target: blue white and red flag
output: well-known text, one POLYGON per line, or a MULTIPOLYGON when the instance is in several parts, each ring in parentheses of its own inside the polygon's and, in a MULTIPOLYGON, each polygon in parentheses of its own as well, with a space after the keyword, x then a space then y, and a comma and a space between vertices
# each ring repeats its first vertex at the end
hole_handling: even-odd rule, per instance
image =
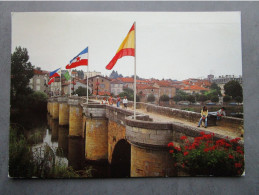
POLYGON ((83 66, 87 66, 88 64, 88 47, 87 47, 70 61, 70 65, 69 63, 66 67, 66 69, 76 68, 74 67, 83 66))
POLYGON ((57 69, 52 72, 50 72, 50 74, 49 78, 58 77, 60 77, 61 73, 61 68, 59 68, 57 69))
POLYGON ((48 83, 48 85, 49 85, 54 82, 54 77, 50 79, 48 83))

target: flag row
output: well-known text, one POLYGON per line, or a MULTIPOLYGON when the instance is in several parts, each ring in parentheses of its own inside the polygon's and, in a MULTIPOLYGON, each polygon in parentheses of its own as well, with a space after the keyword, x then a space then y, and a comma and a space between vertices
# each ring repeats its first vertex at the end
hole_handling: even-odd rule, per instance
MULTIPOLYGON (((121 44, 115 55, 109 63, 105 68, 108 70, 111 70, 114 66, 116 64, 117 60, 123 57, 124 56, 135 56, 135 24, 133 24, 133 25, 125 38, 121 44)), ((87 47, 82 51, 69 62, 70 63, 66 65, 66 69, 70 69, 75 68, 79 66, 88 66, 88 47, 87 47)), ((59 68, 50 73, 49 79, 48 85, 50 85, 53 81, 54 83, 54 77, 60 77, 61 79, 61 68, 59 68)), ((67 80, 69 80, 71 77, 67 70, 67 72, 64 75, 67 80)))

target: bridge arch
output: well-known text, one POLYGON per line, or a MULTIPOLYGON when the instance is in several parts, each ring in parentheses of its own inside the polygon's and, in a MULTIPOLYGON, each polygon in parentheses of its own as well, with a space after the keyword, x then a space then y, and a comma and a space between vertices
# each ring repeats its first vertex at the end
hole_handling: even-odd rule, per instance
POLYGON ((111 173, 112 177, 130 177, 130 172, 131 154, 131 145, 124 139, 122 139, 118 141, 115 146, 112 154, 111 167, 111 173))

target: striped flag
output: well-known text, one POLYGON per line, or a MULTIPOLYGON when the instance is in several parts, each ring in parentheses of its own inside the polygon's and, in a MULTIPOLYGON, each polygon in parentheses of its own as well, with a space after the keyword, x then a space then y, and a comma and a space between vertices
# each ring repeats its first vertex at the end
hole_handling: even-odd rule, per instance
POLYGON ((120 46, 115 55, 108 65, 107 64, 106 69, 111 70, 114 66, 116 64, 117 60, 123 57, 124 56, 135 56, 135 40, 134 42, 135 36, 135 27, 134 23, 129 32, 120 46))
POLYGON ((69 62, 71 63, 67 65, 66 68, 67 69, 76 68, 74 67, 83 66, 87 66, 88 64, 88 47, 87 47, 82 51, 69 62))
POLYGON ((58 77, 62 76, 61 75, 61 68, 59 68, 57 69, 52 72, 50 72, 50 74, 49 78, 58 77))
POLYGON ((48 83, 48 85, 49 85, 54 82, 54 77, 50 79, 48 83))

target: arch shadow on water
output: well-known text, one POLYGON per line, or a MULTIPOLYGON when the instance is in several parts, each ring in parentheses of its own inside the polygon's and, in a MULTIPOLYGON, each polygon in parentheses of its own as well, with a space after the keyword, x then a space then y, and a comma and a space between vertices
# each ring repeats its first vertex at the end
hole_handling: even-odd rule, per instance
POLYGON ((111 169, 111 177, 120 178, 130 177, 130 167, 131 151, 131 147, 129 143, 124 139, 121 140, 116 143, 112 156, 111 169))

